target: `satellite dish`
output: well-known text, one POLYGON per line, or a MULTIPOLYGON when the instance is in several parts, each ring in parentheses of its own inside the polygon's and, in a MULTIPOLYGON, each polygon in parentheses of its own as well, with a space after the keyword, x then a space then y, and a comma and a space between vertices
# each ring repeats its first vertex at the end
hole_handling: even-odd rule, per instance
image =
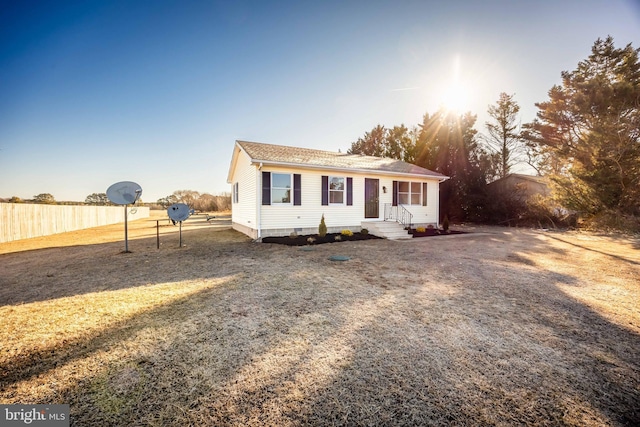
POLYGON ((167 209, 168 215, 172 221, 179 223, 180 229, 180 237, 179 244, 182 248, 182 222, 187 219, 190 215, 190 210, 187 204, 181 203, 177 203, 172 205, 167 209))
POLYGON ((142 189, 136 182, 124 181, 113 184, 107 189, 106 194, 109 200, 113 203, 119 205, 124 205, 124 218, 125 240, 125 253, 129 253, 128 246, 128 226, 127 205, 134 204, 140 197, 142 193, 142 189))
POLYGON ((172 205, 167 209, 169 217, 173 220, 178 222, 182 222, 188 218, 190 214, 190 210, 187 204, 181 203, 177 203, 172 205))
POLYGON ((140 197, 142 193, 142 188, 137 183, 128 181, 122 181, 112 185, 107 189, 106 194, 109 200, 115 204, 122 205, 134 204, 140 197))

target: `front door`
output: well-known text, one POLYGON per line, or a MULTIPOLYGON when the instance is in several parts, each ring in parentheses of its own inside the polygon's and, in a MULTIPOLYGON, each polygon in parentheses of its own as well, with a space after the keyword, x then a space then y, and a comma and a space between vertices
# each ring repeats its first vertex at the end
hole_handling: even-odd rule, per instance
POLYGON ((379 218, 379 179, 373 179, 365 178, 365 218, 379 218))

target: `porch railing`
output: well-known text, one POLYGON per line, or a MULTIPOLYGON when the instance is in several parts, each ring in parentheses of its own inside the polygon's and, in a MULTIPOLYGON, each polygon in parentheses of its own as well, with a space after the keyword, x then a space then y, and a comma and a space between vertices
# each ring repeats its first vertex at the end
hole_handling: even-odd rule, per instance
POLYGON ((413 215, 402 205, 393 206, 393 205, 388 203, 384 205, 384 219, 385 221, 389 220, 398 222, 406 228, 412 228, 412 219, 413 215))

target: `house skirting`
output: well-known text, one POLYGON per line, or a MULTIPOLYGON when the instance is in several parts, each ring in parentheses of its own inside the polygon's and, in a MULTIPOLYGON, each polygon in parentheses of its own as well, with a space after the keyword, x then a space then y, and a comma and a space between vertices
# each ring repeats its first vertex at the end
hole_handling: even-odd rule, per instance
POLYGON ((248 236, 253 239, 257 239, 257 230, 235 222, 232 222, 232 229, 233 229, 242 233, 248 236))
MULTIPOLYGON (((295 231, 299 235, 303 235, 318 234, 318 227, 303 227, 301 228, 284 228, 262 229, 261 232, 261 237, 284 236, 288 236, 295 231)), ((232 228, 248 236, 253 239, 258 239, 258 232, 257 230, 238 223, 232 223, 232 228)), ((348 229, 354 232, 360 232, 362 227, 358 226, 351 226, 337 227, 327 227, 327 233, 339 233, 343 230, 348 229)))

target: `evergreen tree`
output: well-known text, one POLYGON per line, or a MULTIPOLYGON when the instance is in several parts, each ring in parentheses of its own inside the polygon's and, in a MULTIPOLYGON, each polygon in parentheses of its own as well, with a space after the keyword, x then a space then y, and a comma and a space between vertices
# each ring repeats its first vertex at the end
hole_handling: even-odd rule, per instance
POLYGON ((56 202, 54 196, 49 193, 42 193, 35 196, 34 197, 33 201, 34 203, 45 204, 56 204, 56 202))
POLYGON ((395 126, 391 129, 386 128, 382 125, 378 125, 369 132, 366 132, 364 136, 353 143, 346 154, 361 154, 396 159, 411 163, 415 162, 415 145, 417 132, 415 130, 409 130, 403 123, 399 126, 395 126))
POLYGON ((563 83, 550 89, 548 101, 535 104, 539 109, 536 120, 525 126, 524 134, 530 146, 535 149, 541 167, 553 174, 559 197, 565 206, 587 215, 595 215, 606 212, 627 215, 640 215, 640 63, 638 59, 638 51, 629 44, 623 48, 615 48, 612 37, 603 40, 599 39, 593 44, 591 56, 580 62, 574 71, 561 73, 563 83))
POLYGON ((372 156, 383 157, 387 151, 387 129, 379 124, 369 132, 365 133, 364 137, 360 138, 350 146, 346 154, 360 154, 372 156))
POLYGON ((442 216, 448 215, 450 219, 459 221, 481 218, 483 210, 486 178, 481 166, 487 163, 488 155, 478 144, 476 136, 477 132, 473 127, 477 117, 469 113, 459 116, 445 110, 441 109, 433 115, 425 114, 423 121, 419 138, 416 144, 416 164, 443 174, 451 178, 440 185, 440 211, 442 216))
POLYGON ((518 128, 519 128, 518 115, 520 108, 517 102, 513 99, 514 95, 508 95, 507 93, 501 92, 495 105, 488 106, 488 113, 492 120, 484 123, 488 133, 484 138, 486 143, 493 155, 495 167, 498 177, 502 178, 508 175, 512 166, 519 160, 520 151, 522 146, 518 128))
POLYGON ((100 205, 104 206, 112 204, 111 203, 108 198, 106 194, 107 193, 93 193, 89 195, 88 195, 85 200, 85 204, 90 205, 100 205))

